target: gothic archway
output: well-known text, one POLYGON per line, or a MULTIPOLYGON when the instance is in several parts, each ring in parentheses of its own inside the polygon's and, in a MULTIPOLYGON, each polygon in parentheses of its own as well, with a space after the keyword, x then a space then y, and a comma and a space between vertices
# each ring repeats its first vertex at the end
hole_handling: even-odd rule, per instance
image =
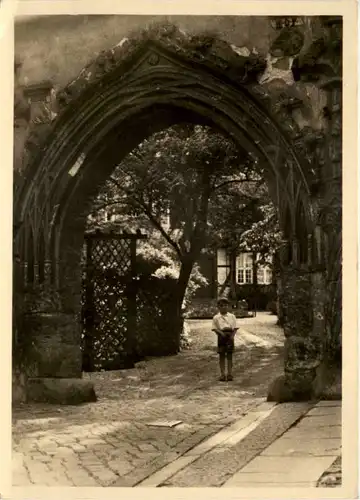
MULTIPOLYGON (((184 121, 209 125, 218 129, 231 137, 238 146, 255 157, 263 167, 271 195, 279 210, 280 221, 285 225, 287 236, 292 245, 291 257, 296 265, 308 259, 307 244, 313 225, 307 162, 295 149, 283 126, 279 123, 256 97, 259 93, 258 77, 265 69, 265 62, 257 56, 245 57, 237 54, 228 44, 215 42, 207 48, 203 40, 191 41, 172 28, 158 32, 150 32, 136 39, 123 41, 118 47, 101 55, 58 95, 59 115, 51 126, 39 150, 26 169, 22 182, 15 194, 14 213, 16 228, 15 242, 22 237, 27 226, 32 223, 35 253, 33 257, 34 273, 30 273, 36 283, 47 284, 60 292, 60 326, 54 326, 67 339, 71 336, 80 304, 80 260, 86 217, 90 203, 114 168, 126 155, 145 138, 159 130, 184 121)), ((70 341, 77 349, 64 372, 67 377, 77 376, 78 344, 79 335, 77 330, 70 341)), ((21 261, 29 266, 29 257, 25 250, 19 250, 21 261)), ((47 325, 46 330, 50 331, 53 326, 47 325)))
MULTIPOLYGON (((57 97, 63 110, 53 125, 41 150, 28 167, 22 186, 17 193, 15 203, 15 216, 19 225, 29 219, 34 221, 35 238, 42 229, 46 236, 45 260, 54 263, 60 251, 67 213, 73 220, 86 210, 87 202, 120 160, 145 137, 160 129, 181 121, 190 121, 212 125, 232 137, 239 146, 255 156, 264 166, 270 189, 281 214, 287 209, 291 214, 291 234, 297 235, 298 205, 305 207, 303 225, 310 230, 311 221, 306 161, 297 154, 281 128, 254 96, 257 87, 256 78, 264 68, 261 58, 238 56, 228 45, 219 58, 217 51, 194 55, 185 44, 173 47, 166 32, 160 36, 134 42, 126 40, 118 52, 114 50, 102 55, 57 97)), ((53 265, 53 279, 62 274, 53 265)))

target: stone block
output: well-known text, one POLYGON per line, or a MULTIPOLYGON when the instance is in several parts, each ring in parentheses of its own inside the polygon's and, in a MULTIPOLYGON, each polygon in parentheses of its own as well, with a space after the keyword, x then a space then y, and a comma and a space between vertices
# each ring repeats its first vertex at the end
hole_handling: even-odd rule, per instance
POLYGON ((273 381, 270 385, 268 390, 267 401, 270 402, 276 402, 281 403, 291 401, 293 400, 293 395, 285 380, 285 376, 281 375, 273 381))
POLYGON ((60 313, 52 314, 39 313, 26 316, 26 327, 34 340, 34 344, 32 356, 34 364, 33 376, 40 377, 50 377, 77 378, 81 377, 82 357, 80 346, 80 327, 76 318, 71 314, 64 314, 60 313))
POLYGON ((342 375, 341 370, 335 367, 327 366, 326 363, 321 363, 317 370, 316 377, 313 384, 314 386, 314 393, 317 398, 325 400, 342 400, 342 375))
POLYGON ((118 459, 114 460, 109 460, 108 464, 111 470, 115 471, 119 476, 124 476, 130 472, 131 472, 134 467, 127 460, 123 459, 118 459))
POLYGON ((40 313, 28 315, 26 317, 26 323, 28 328, 33 330, 36 340, 57 338, 57 341, 63 343, 72 345, 80 343, 81 336, 80 325, 76 318, 73 314, 68 314, 58 312, 54 313, 40 313))
POLYGON ((13 404, 24 403, 26 400, 26 377, 24 373, 20 373, 14 370, 12 374, 12 402, 13 404))
POLYGON ((313 439, 315 440, 323 438, 328 439, 341 439, 342 429, 340 425, 336 425, 328 427, 313 427, 297 425, 284 434, 283 439, 292 439, 296 440, 309 439, 313 439))
POLYGON ((27 398, 28 402, 36 402, 73 405, 89 402, 95 402, 97 399, 92 382, 77 378, 32 378, 28 380, 27 393, 27 398))
POLYGON ((342 385, 341 376, 337 378, 331 383, 330 383, 324 387, 320 395, 321 399, 326 400, 341 401, 342 399, 342 385))
POLYGON ((304 438, 300 440, 293 440, 280 438, 268 447, 261 455, 264 456, 274 457, 295 456, 333 456, 341 453, 341 439, 337 438, 318 438, 317 440, 304 438))
POLYGON ((299 427, 304 428, 304 427, 313 429, 314 428, 320 428, 332 426, 341 426, 342 421, 340 411, 338 414, 318 415, 312 416, 312 415, 304 417, 299 424, 299 427))
POLYGON ((283 483, 289 486, 293 483, 307 483, 316 482, 321 476, 324 471, 329 467, 336 457, 332 456, 320 457, 277 457, 274 461, 274 457, 268 457, 260 456, 253 460, 239 472, 232 477, 227 484, 229 486, 240 486, 244 483, 266 483, 270 486, 271 483, 283 483))
POLYGON ((231 482, 230 481, 224 484, 224 487, 234 487, 239 486, 242 488, 303 488, 316 488, 316 482, 291 482, 291 484, 285 483, 283 481, 279 482, 267 481, 269 482, 260 482, 257 474, 256 477, 251 481, 252 478, 250 477, 248 482, 246 482, 246 478, 242 477, 241 476, 239 480, 231 482))
POLYGON ((69 345, 58 342, 56 338, 52 339, 45 339, 38 342, 36 350, 36 365, 35 372, 38 377, 65 378, 79 378, 81 375, 81 365, 82 357, 80 345, 69 345))
POLYGON ((341 400, 321 400, 316 406, 316 408, 322 407, 320 408, 327 407, 341 407, 342 403, 341 400))

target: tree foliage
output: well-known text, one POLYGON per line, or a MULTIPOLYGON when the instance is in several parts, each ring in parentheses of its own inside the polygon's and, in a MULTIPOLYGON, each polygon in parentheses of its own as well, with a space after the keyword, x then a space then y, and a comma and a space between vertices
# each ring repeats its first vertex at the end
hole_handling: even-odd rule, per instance
POLYGON ((144 141, 119 164, 94 204, 93 214, 104 208, 118 217, 109 223, 114 229, 118 224, 122 229, 131 230, 141 228, 149 234, 149 241, 140 244, 139 255, 143 263, 147 262, 152 272, 159 276, 172 276, 176 282, 176 302, 179 315, 188 287, 194 289, 204 283, 195 265, 203 250, 212 246, 224 246, 234 250, 256 250, 265 254, 271 252, 277 240, 273 237, 277 228, 276 212, 270 202, 260 167, 255 159, 237 147, 231 139, 208 127, 181 124, 155 134, 144 141))

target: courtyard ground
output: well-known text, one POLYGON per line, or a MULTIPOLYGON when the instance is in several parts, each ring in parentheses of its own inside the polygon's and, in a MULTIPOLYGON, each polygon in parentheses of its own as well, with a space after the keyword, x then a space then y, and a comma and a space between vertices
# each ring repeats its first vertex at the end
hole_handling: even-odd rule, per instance
MULTIPOLYGON (((211 321, 190 321, 192 343, 190 348, 176 356, 152 359, 138 363, 135 369, 84 375, 94 381, 98 402, 79 406, 21 405, 13 410, 13 486, 20 486, 222 486, 312 408, 311 403, 276 405, 264 403, 269 383, 283 371, 283 332, 276 324, 276 317, 266 313, 259 313, 256 318, 238 319, 239 331, 234 358, 234 382, 219 383, 215 335, 211 332, 211 321)), ((318 466, 325 471, 332 463, 332 453, 318 466)), ((339 437, 332 436, 334 447, 338 449, 339 437)))

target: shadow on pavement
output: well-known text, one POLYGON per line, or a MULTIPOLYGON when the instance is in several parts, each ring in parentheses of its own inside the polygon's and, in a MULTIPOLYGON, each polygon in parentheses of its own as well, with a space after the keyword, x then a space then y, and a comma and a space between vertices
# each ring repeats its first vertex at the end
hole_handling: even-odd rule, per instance
POLYGON ((234 381, 230 383, 222 383, 218 381, 218 362, 216 350, 216 340, 211 329, 211 321, 190 321, 192 341, 191 348, 171 357, 155 358, 139 363, 134 369, 100 373, 84 374, 85 378, 93 380, 98 397, 98 402, 77 406, 59 406, 40 404, 27 404, 14 408, 13 417, 15 432, 19 424, 23 432, 45 431, 49 427, 59 430, 78 422, 89 423, 100 420, 119 421, 144 420, 162 415, 167 418, 189 418, 189 411, 195 412, 198 417, 215 414, 227 405, 230 412, 236 417, 236 406, 241 400, 266 397, 268 386, 271 380, 281 373, 283 366, 282 353, 283 335, 282 330, 275 325, 276 318, 258 315, 256 319, 239 321, 240 337, 234 356, 234 381), (244 333, 241 339, 241 332, 243 327, 244 333))

